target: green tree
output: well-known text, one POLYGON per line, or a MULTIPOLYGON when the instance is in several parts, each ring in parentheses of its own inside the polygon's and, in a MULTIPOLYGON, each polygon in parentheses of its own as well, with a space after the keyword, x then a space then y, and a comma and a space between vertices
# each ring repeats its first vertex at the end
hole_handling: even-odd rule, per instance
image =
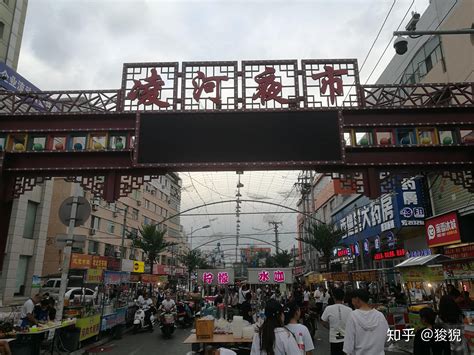
POLYGON ((286 250, 279 252, 272 256, 267 257, 266 262, 266 267, 288 267, 291 261, 292 257, 287 250, 286 250))
POLYGON ((330 269, 330 262, 334 248, 338 245, 342 237, 346 232, 332 224, 313 223, 310 227, 306 228, 307 236, 302 238, 298 238, 296 239, 302 242, 308 244, 321 253, 326 263, 327 271, 331 270, 330 269))
POLYGON ((192 273, 199 269, 207 269, 211 268, 207 263, 206 259, 202 255, 200 250, 193 249, 187 252, 178 256, 178 260, 186 267, 188 274, 188 282, 189 290, 191 290, 191 277, 192 273))
POLYGON ((159 230, 156 225, 148 224, 150 225, 143 225, 139 230, 139 235, 132 239, 132 243, 133 247, 139 249, 143 250, 147 258, 147 260, 151 268, 151 273, 153 273, 153 266, 160 254, 166 249, 177 244, 173 242, 168 242, 165 240, 166 230, 159 230))

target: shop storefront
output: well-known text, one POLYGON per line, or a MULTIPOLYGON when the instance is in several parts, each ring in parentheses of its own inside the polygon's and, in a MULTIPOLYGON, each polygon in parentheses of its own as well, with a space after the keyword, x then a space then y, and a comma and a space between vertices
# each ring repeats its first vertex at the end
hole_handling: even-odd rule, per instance
MULTIPOLYGON (((334 216, 334 220, 338 226, 346 232, 341 242, 343 246, 338 248, 337 253, 344 253, 352 270, 391 269, 406 259, 406 254, 427 249, 424 226, 425 218, 425 208, 424 204, 425 198, 422 187, 421 179, 407 179, 391 194, 384 194, 379 199, 371 200, 363 196, 346 206, 334 216), (340 252, 344 247, 347 251, 340 252)), ((397 283, 400 281, 396 277, 396 273, 386 273, 384 282, 397 283)))

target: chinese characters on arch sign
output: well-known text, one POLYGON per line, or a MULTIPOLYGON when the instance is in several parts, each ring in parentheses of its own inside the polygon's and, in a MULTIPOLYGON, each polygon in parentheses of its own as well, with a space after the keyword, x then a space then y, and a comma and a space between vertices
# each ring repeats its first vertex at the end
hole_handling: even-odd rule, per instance
POLYGON ((356 59, 342 59, 340 60, 303 60, 300 64, 295 60, 244 61, 240 63, 236 61, 212 62, 183 62, 180 67, 178 62, 124 64, 122 88, 123 92, 123 109, 129 111, 221 110, 307 108, 348 107, 358 105, 358 90, 349 90, 360 83, 356 59))
POLYGON ((218 285, 223 286, 230 285, 234 284, 234 269, 198 269, 197 272, 197 280, 199 284, 204 285, 218 285))
POLYGON ((248 268, 248 282, 251 284, 293 284, 293 273, 291 268, 248 268))

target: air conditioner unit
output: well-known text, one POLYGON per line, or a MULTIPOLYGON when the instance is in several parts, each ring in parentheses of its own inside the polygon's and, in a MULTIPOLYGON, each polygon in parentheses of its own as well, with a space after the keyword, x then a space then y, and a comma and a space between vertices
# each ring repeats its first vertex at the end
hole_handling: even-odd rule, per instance
POLYGON ((136 201, 137 205, 137 206, 141 206, 142 202, 139 200, 136 201))
POLYGON ((95 235, 96 234, 96 230, 93 228, 92 227, 89 231, 90 236, 91 235, 95 235))

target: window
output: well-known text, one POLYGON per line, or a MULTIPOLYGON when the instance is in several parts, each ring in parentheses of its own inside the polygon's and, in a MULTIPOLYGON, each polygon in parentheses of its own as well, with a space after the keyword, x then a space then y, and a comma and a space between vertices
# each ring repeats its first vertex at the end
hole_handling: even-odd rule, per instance
POLYGON ((137 237, 138 235, 138 229, 136 228, 130 228, 130 236, 133 237, 137 237))
POLYGON ((145 199, 145 208, 149 210, 150 208, 150 201, 145 199))
POLYGON ((109 244, 105 244, 105 249, 104 254, 105 256, 109 256, 114 257, 115 255, 115 249, 113 245, 109 244))
POLYGON ((110 221, 109 220, 107 228, 107 232, 112 234, 115 233, 115 223, 110 221))
POLYGON ((16 286, 14 294, 14 296, 21 296, 25 295, 25 290, 28 270, 30 258, 32 257, 28 256, 20 255, 19 258, 17 271, 16 276, 16 286))
POLYGON ((151 219, 145 216, 144 217, 144 224, 147 225, 151 224, 151 219))
POLYGON ((91 219, 91 223, 90 228, 92 229, 99 230, 100 228, 100 218, 96 216, 92 215, 91 219))
POLYGON ((163 214, 161 215, 166 218, 167 218, 168 214, 168 211, 166 209, 162 209, 163 214))
POLYGON ((420 82, 442 58, 441 44, 440 41, 439 36, 434 36, 422 46, 414 56, 403 73, 400 81, 403 84, 414 84, 420 82))
POLYGON ((88 243, 88 254, 98 254, 99 247, 99 243, 95 241, 89 240, 88 243))
POLYGON ((3 39, 4 31, 5 24, 4 23, 0 21, 0 39, 3 39))
POLYGON ((139 189, 135 189, 134 191, 133 189, 132 196, 135 200, 140 200, 141 198, 141 191, 139 189))
POLYGON ((23 237, 29 239, 33 239, 34 235, 34 230, 36 219, 38 205, 39 204, 31 201, 28 201, 27 205, 26 218, 25 222, 24 229, 23 237))
POLYGON ((134 220, 138 220, 139 216, 139 210, 134 208, 132 210, 132 219, 134 220))

